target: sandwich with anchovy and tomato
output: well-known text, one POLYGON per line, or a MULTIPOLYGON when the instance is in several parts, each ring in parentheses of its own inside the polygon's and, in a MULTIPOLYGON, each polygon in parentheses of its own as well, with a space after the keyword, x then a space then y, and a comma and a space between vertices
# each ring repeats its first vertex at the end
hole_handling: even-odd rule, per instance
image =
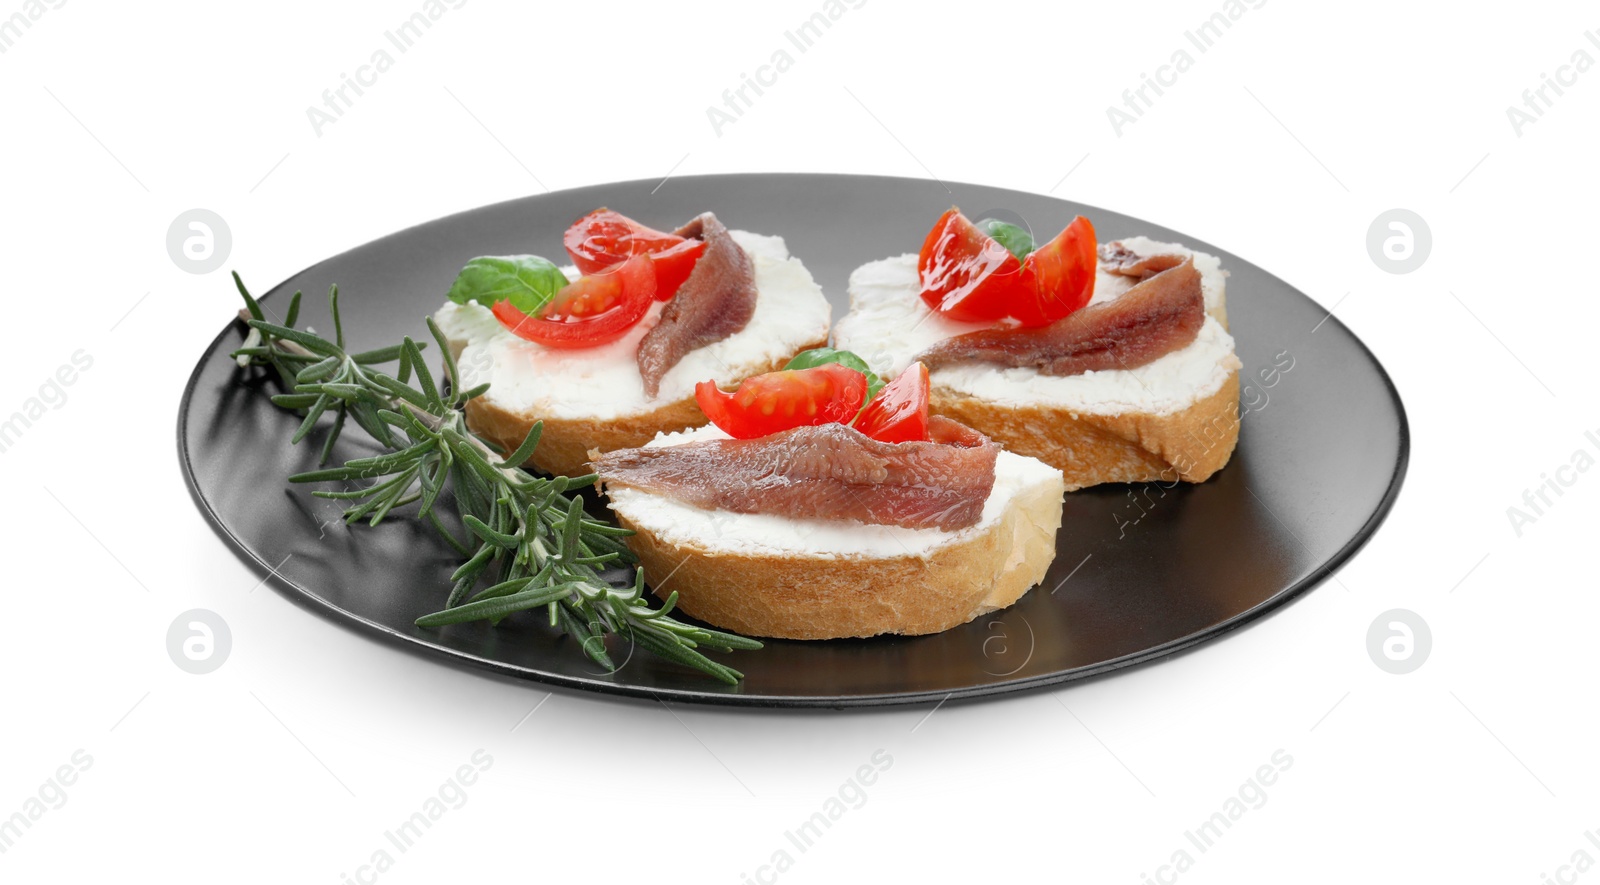
POLYGON ((619 522, 635 532, 626 540, 648 575, 662 579, 651 589, 701 621, 746 635, 800 640, 941 632, 1013 603, 1042 579, 1054 557, 1064 489, 1060 472, 1045 463, 1004 449, 982 433, 949 418, 929 415, 929 372, 914 362, 885 385, 855 354, 823 348, 799 354, 785 370, 748 378, 730 392, 707 380, 696 387, 697 400, 711 425, 659 436, 643 446, 594 454, 592 466, 619 522))
POLYGON ((1099 245, 1090 221, 1079 216, 1054 239, 1037 248, 1026 229, 989 218, 972 223, 954 207, 939 219, 918 252, 871 262, 856 269, 849 279, 850 312, 834 326, 835 345, 857 351, 877 372, 894 373, 919 360, 931 369, 933 412, 968 424, 1011 450, 1044 461, 1062 471, 1068 490, 1115 482, 1203 482, 1228 462, 1238 439, 1239 362, 1226 324, 1224 274, 1217 257, 1139 236, 1099 245))
POLYGON ((516 450, 536 422, 543 422, 541 438, 528 465, 553 474, 583 475, 589 451, 639 446, 663 431, 698 426, 707 420, 694 401, 694 384, 708 377, 726 385, 782 367, 795 353, 826 342, 832 312, 824 294, 800 260, 790 255, 783 238, 727 229, 713 213, 704 213, 670 233, 651 229, 613 211, 600 209, 573 223, 562 240, 574 266, 562 268, 536 255, 477 257, 462 270, 435 319, 457 358, 465 389, 488 383, 488 392, 467 402, 468 427, 508 452, 516 450))

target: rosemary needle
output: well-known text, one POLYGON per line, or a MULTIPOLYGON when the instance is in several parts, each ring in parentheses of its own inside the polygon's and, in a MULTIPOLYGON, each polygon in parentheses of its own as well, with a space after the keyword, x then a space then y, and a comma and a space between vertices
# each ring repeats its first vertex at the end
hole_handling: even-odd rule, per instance
POLYGON ((416 505, 414 516, 431 524, 466 559, 454 574, 442 610, 417 619, 417 626, 428 629, 482 619, 495 624, 516 613, 544 608, 550 624, 576 639, 586 656, 614 671, 607 640, 621 636, 661 657, 696 669, 732 685, 743 675, 704 653, 761 648, 759 641, 671 619, 675 591, 656 609, 646 600, 643 570, 635 567, 632 580, 618 586, 601 577, 600 568, 637 561, 620 539, 631 532, 585 515, 581 499, 567 492, 593 482, 595 477, 542 477, 521 468, 538 443, 542 425, 536 423, 517 450, 504 454, 468 430, 462 406, 488 389, 486 385, 462 391, 457 364, 443 336, 430 317, 426 323, 441 352, 449 394, 442 392, 421 354, 426 344, 412 341, 352 354, 346 351, 336 285, 328 296, 335 332, 334 341, 295 327, 301 295, 293 294, 284 325, 269 322, 236 273, 233 277, 246 306, 239 316, 251 329, 241 347, 230 355, 242 365, 268 367, 276 373, 285 391, 273 397, 273 403, 304 415, 291 441, 298 444, 331 415, 317 470, 288 477, 294 483, 357 482, 353 490, 313 492, 320 497, 354 502, 345 511, 345 520, 376 525, 398 508, 416 505), (323 468, 347 422, 353 422, 386 449, 385 453, 323 468), (447 486, 469 535, 458 539, 439 519, 436 508, 447 486), (393 375, 373 367, 398 361, 393 375))

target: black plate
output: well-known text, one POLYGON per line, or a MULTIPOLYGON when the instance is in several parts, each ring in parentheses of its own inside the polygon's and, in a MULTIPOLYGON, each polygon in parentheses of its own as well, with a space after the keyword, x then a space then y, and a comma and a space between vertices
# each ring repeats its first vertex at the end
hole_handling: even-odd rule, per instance
MULTIPOLYGON (((1068 495, 1056 560, 1045 582, 1009 609, 935 636, 816 642, 770 641, 764 650, 723 656, 747 677, 732 688, 643 652, 613 651, 626 665, 607 675, 532 615, 494 629, 481 624, 422 631, 412 621, 439 606, 458 558, 431 531, 402 518, 373 529, 340 525, 337 506, 284 479, 311 466, 320 440, 289 446, 298 418, 274 408, 225 355, 241 337, 232 325, 211 342, 189 381, 179 414, 179 456, 193 496, 223 538, 286 595, 334 619, 424 654, 551 684, 629 695, 726 704, 833 707, 895 704, 995 694, 1077 680, 1167 656, 1260 617, 1325 579, 1373 534, 1398 495, 1408 457, 1408 427, 1397 392, 1377 360, 1339 321, 1286 283, 1214 246, 1126 216, 1034 194, 929 180, 835 175, 760 174, 694 177, 603 185, 510 201, 423 224, 346 252, 295 275, 265 296, 267 309, 280 311, 295 288, 310 294, 302 323, 327 329, 324 293, 336 281, 353 350, 427 336, 422 317, 436 309, 459 267, 475 255, 530 252, 557 257, 565 224, 602 204, 667 230, 703 210, 714 210, 730 227, 783 235, 844 315, 847 274, 866 261, 917 249, 931 222, 954 202, 970 213, 1013 212, 1048 237, 1079 213, 1092 218, 1103 241, 1140 233, 1218 254, 1228 272, 1228 315, 1244 367, 1241 441, 1229 467, 1199 486, 1108 486, 1068 495)), ((369 451, 355 429, 339 445, 345 458, 369 451)))

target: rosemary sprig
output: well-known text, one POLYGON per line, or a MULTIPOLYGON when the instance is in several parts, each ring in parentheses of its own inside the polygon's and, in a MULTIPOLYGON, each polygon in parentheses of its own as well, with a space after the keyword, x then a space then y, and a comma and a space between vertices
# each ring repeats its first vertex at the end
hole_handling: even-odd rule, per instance
POLYGON ((643 569, 636 567, 632 580, 617 587, 601 577, 600 568, 637 561, 620 539, 631 532, 585 515, 581 499, 566 492, 595 482, 596 476, 542 478, 520 468, 538 443, 542 425, 536 424, 515 452, 502 453, 468 430, 462 406, 488 389, 488 384, 461 390, 458 367, 442 334, 431 318, 426 322, 442 353, 449 394, 441 392, 422 355, 423 346, 408 337, 399 345, 354 354, 346 353, 336 285, 329 294, 334 340, 295 327, 301 295, 294 293, 283 325, 269 322, 236 273, 233 278, 247 306, 240 314, 251 331, 232 356, 243 366, 269 366, 289 391, 272 397, 273 403, 305 414, 291 442, 303 441, 324 415, 334 415, 318 464, 326 464, 348 418, 387 449, 386 453, 288 477, 293 483, 365 483, 350 491, 313 491, 317 497, 354 501, 345 511, 345 521, 376 525, 398 508, 412 505, 466 560, 455 572, 443 609, 416 620, 419 627, 431 628, 477 620, 497 624, 516 612, 544 608, 551 626, 573 636, 590 659, 610 670, 616 667, 606 649, 607 638, 624 634, 646 650, 734 685, 743 675, 702 652, 761 648, 758 641, 669 618, 678 596, 675 591, 655 610, 645 598, 643 569), (437 506, 447 486, 469 535, 460 539, 438 519, 437 506), (395 374, 382 373, 375 365, 399 361, 395 374))

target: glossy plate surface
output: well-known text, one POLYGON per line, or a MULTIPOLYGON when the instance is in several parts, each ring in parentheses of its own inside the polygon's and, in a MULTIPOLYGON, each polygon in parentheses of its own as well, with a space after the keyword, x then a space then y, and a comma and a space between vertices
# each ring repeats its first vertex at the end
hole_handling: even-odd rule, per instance
MULTIPOLYGON (((294 289, 307 292, 301 324, 329 328, 324 292, 337 282, 352 351, 428 336, 422 318, 437 308, 460 267, 474 255, 532 253, 559 259, 564 226, 601 205, 665 230, 710 209, 730 227, 783 236, 844 315, 848 274, 865 261, 916 250, 932 221, 954 202, 972 218, 1009 213, 1047 239, 1079 213, 1092 218, 1102 241, 1141 234, 1219 255, 1227 272, 1228 320, 1244 367, 1240 444, 1229 466, 1202 486, 1107 486, 1068 495, 1056 559, 1046 581, 1010 608, 936 636, 817 642, 770 641, 764 650, 721 656, 747 677, 735 688, 621 645, 612 654, 627 664, 607 675, 534 615, 522 615, 497 629, 479 623, 425 631, 412 622, 441 603, 458 558, 430 529, 399 518, 375 528, 342 526, 336 503, 310 497, 311 487, 287 485, 286 475, 311 468, 321 440, 289 446, 298 418, 275 408, 226 356, 242 337, 236 324, 225 329, 203 353, 182 399, 178 431, 180 460, 194 498, 224 540, 284 594, 359 631, 447 661, 557 685, 670 700, 774 706, 885 705, 995 694, 1084 678, 1159 658, 1221 635, 1289 601, 1327 577, 1375 532, 1401 488, 1408 455, 1407 424, 1399 397, 1376 358, 1342 324, 1291 286, 1226 251, 1163 228, 1103 210, 1028 193, 918 179, 826 175, 760 174, 672 178, 652 194, 657 182, 627 182, 553 193, 481 208, 404 230, 317 264, 268 292, 263 304, 280 315, 294 289)), ((339 461, 373 451, 353 426, 335 454, 339 461)))

